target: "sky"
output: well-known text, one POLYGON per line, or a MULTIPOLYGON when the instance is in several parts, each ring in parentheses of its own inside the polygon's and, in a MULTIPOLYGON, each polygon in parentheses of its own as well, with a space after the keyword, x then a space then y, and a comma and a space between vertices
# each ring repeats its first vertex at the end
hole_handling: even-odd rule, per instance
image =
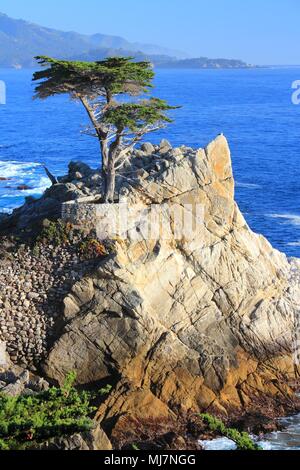
POLYGON ((121 36, 132 42, 151 43, 186 52, 192 57, 207 56, 211 58, 229 58, 242 59, 249 63, 260 65, 276 64, 289 65, 300 64, 299 46, 300 42, 300 0, 152 0, 148 1, 142 0, 50 0, 0 0, 0 12, 5 13, 14 18, 21 18, 41 25, 63 30, 91 34, 98 32, 121 36))

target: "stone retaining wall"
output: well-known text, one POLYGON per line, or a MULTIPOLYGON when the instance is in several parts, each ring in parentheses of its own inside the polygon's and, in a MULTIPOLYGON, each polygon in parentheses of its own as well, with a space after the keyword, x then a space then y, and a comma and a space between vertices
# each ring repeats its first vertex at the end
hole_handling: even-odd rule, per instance
POLYGON ((62 207, 62 219, 64 222, 90 230, 96 230, 98 239, 106 240, 107 239, 122 235, 119 228, 123 210, 127 211, 127 204, 122 202, 113 204, 104 204, 98 203, 96 199, 92 197, 88 197, 64 203, 62 207))
POLYGON ((94 197, 86 197, 88 198, 77 199, 79 200, 65 202, 62 206, 62 220, 73 225, 78 226, 83 226, 87 228, 95 228, 96 219, 97 205, 94 197))

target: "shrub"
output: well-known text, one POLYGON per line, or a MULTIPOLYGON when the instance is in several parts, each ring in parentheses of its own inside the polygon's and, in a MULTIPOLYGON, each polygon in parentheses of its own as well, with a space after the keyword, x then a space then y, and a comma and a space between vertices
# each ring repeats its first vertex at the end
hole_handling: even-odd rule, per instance
POLYGON ((51 388, 47 391, 39 394, 26 396, 10 397, 0 393, 0 450, 25 450, 33 446, 37 443, 46 441, 50 438, 64 436, 87 431, 92 428, 93 422, 90 417, 96 409, 90 405, 92 397, 90 393, 84 391, 78 392, 73 386, 76 376, 75 374, 71 373, 67 377, 62 388, 51 388))
POLYGON ((108 253, 106 247, 99 241, 95 239, 89 239, 82 242, 79 247, 79 252, 82 257, 86 259, 96 259, 107 255, 108 253))
POLYGON ((46 245, 50 243, 56 246, 67 245, 70 241, 70 236, 73 229, 71 224, 59 220, 55 222, 51 221, 45 221, 44 224, 45 224, 41 232, 37 238, 35 243, 40 243, 46 245))
POLYGON ((205 424, 207 424, 210 430, 210 431, 218 433, 230 439, 236 443, 238 450, 243 451, 247 450, 256 451, 261 449, 251 438, 247 433, 243 432, 239 432, 238 430, 231 428, 227 428, 224 423, 220 420, 208 414, 200 414, 201 417, 205 424))
POLYGON ((103 397, 109 394, 111 391, 113 387, 110 385, 105 385, 107 386, 99 390, 99 394, 102 398, 103 397))

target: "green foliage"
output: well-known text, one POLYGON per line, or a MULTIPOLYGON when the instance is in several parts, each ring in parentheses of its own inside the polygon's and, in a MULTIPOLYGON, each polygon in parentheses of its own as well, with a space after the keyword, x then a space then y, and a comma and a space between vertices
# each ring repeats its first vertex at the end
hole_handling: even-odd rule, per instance
POLYGON ((26 396, 12 397, 0 394, 0 450, 21 450, 31 448, 37 443, 43 442, 51 438, 69 435, 90 430, 92 426, 92 421, 89 416, 96 410, 90 405, 91 395, 87 392, 78 392, 73 386, 77 374, 71 373, 67 377, 63 388, 52 388, 45 392, 39 394, 26 396))
POLYGON ((109 254, 105 246, 99 241, 95 239, 88 239, 86 240, 82 241, 79 246, 79 253, 81 257, 88 260, 100 258, 109 254))
MULTIPOLYGON (((67 223, 67 224, 60 220, 54 222, 48 221, 35 241, 38 245, 40 243, 45 245, 52 244, 58 246, 64 245, 68 243, 70 239, 70 235, 72 231, 72 225, 67 223)), ((38 253, 38 248, 35 248, 36 253, 38 253)))
POLYGON ((140 450, 138 446, 136 444, 132 444, 132 449, 136 451, 139 451, 140 450))
POLYGON ((165 101, 155 98, 136 103, 117 103, 113 100, 115 96, 124 94, 136 96, 146 92, 151 88, 154 74, 151 64, 147 62, 134 62, 132 57, 111 57, 102 61, 94 62, 67 61, 59 60, 44 56, 40 56, 36 58, 41 66, 45 68, 35 73, 32 81, 40 81, 35 90, 35 98, 45 98, 58 94, 69 94, 75 99, 81 100, 86 108, 99 137, 105 141, 107 137, 107 125, 115 126, 117 130, 123 130, 127 128, 135 132, 147 125, 151 125, 172 122, 165 114, 166 110, 177 109, 168 105, 165 101), (101 114, 94 111, 99 110, 100 103, 101 114), (98 100, 96 107, 93 101, 98 100), (90 100, 89 103, 83 100, 90 100))
POLYGON ((107 386, 99 390, 99 394, 102 398, 103 397, 109 394, 111 391, 113 387, 111 385, 107 385, 107 386))
POLYGON ((135 95, 146 91, 152 86, 151 81, 154 77, 154 72, 149 62, 133 62, 131 57, 113 57, 97 62, 67 61, 54 59, 46 56, 39 56, 35 58, 44 69, 35 73, 33 77, 33 81, 37 81, 42 80, 35 89, 36 97, 41 98, 46 98, 58 94, 70 94, 77 99, 79 95, 94 98, 102 95, 108 97, 110 102, 112 95, 125 93, 135 95))
POLYGON ((165 111, 177 108, 175 107, 169 106, 166 101, 154 98, 149 99, 151 100, 144 100, 138 103, 124 103, 109 108, 104 115, 103 122, 113 125, 118 129, 123 130, 127 128, 133 132, 137 132, 146 125, 153 125, 156 123, 168 122, 169 123, 173 121, 165 115, 165 111))
POLYGON ((231 428, 227 428, 224 423, 220 420, 214 417, 209 414, 200 414, 201 417, 205 424, 207 424, 211 432, 215 432, 230 439, 236 443, 238 450, 243 451, 247 450, 256 451, 262 449, 256 444, 255 444, 248 434, 244 432, 239 432, 238 430, 231 428))
POLYGON ((87 232, 83 229, 74 227, 70 223, 66 223, 60 220, 54 222, 44 221, 44 226, 36 238, 35 243, 32 249, 33 256, 39 257, 42 246, 54 245, 56 247, 64 247, 72 245, 78 255, 84 260, 94 260, 108 255, 111 251, 111 247, 109 247, 107 243, 104 244, 95 238, 96 234, 93 232, 87 232))
POLYGON ((138 96, 149 92, 154 76, 153 68, 150 62, 134 62, 133 57, 111 57, 101 61, 91 62, 59 60, 45 56, 35 57, 43 69, 33 74, 33 81, 39 82, 35 89, 35 98, 42 99, 59 94, 68 94, 74 99, 80 101, 85 108, 92 126, 85 130, 87 134, 98 138, 101 150, 103 175, 105 180, 105 202, 114 202, 116 171, 120 170, 130 158, 134 146, 147 134, 162 128, 172 121, 165 113, 170 110, 175 108, 168 105, 166 101, 155 98, 145 99, 139 102, 124 102, 116 101, 120 95, 138 96))
POLYGON ((76 372, 72 371, 67 376, 61 389, 64 395, 67 397, 69 396, 73 389, 73 386, 76 380, 77 376, 76 372))

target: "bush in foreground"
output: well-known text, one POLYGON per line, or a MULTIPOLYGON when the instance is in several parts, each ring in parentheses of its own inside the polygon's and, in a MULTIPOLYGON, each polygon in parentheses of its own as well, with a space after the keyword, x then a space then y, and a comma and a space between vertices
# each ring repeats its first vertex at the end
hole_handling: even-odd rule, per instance
POLYGON ((91 406, 91 394, 84 391, 79 392, 73 386, 75 379, 75 374, 70 373, 68 376, 62 388, 52 388, 45 392, 34 395, 10 397, 0 393, 0 450, 25 450, 35 446, 36 443, 44 442, 53 437, 69 436, 78 433, 89 431, 93 427, 93 422, 90 417, 96 409, 91 406))
POLYGON ((201 417, 205 424, 207 424, 210 430, 210 431, 218 433, 227 438, 235 442, 238 450, 243 451, 247 450, 253 451, 262 450, 251 438, 247 433, 243 432, 242 433, 235 429, 231 428, 227 428, 224 423, 220 420, 214 417, 209 414, 202 414, 201 417))

